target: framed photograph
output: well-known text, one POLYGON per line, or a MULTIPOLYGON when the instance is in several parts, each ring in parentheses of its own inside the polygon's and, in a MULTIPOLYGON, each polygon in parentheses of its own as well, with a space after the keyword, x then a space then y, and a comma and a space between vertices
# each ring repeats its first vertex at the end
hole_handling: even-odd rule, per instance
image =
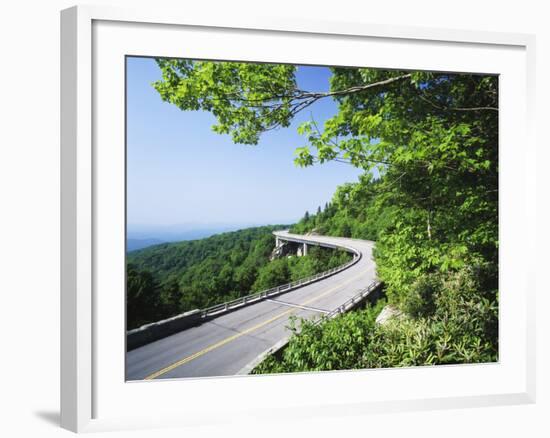
POLYGON ((527 35, 380 26, 358 23, 288 22, 272 18, 223 20, 160 12, 76 6, 61 12, 62 156, 61 425, 73 431, 91 431, 219 423, 240 418, 286 415, 291 418, 375 412, 529 403, 535 398, 533 273, 531 261, 535 238, 535 147, 532 130, 534 82, 534 37, 527 35))

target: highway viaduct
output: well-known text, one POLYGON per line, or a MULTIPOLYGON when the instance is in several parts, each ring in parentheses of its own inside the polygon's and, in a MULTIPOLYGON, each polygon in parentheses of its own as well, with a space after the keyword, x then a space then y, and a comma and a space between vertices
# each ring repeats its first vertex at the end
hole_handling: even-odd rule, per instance
POLYGON ((367 286, 377 284, 375 266, 372 255, 374 241, 334 237, 292 234, 287 231, 275 231, 276 245, 280 246, 284 242, 292 242, 303 245, 305 252, 309 244, 332 248, 342 248, 355 254, 354 262, 340 271, 301 286, 290 288, 288 292, 280 292, 275 296, 261 296, 230 311, 219 310, 219 314, 206 318, 200 324, 126 352, 126 380, 135 380, 237 375, 248 373, 267 353, 284 344, 290 335, 289 318, 295 317, 313 320, 328 315, 334 315, 337 310, 346 310, 359 297, 365 296, 370 290, 366 291, 367 286))

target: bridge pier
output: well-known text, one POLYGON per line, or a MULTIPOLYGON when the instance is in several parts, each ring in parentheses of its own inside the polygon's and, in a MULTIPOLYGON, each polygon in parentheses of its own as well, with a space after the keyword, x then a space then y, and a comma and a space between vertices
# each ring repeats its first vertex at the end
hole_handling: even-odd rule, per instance
POLYGON ((296 254, 299 257, 307 255, 308 251, 308 244, 304 243, 298 243, 298 248, 296 254))

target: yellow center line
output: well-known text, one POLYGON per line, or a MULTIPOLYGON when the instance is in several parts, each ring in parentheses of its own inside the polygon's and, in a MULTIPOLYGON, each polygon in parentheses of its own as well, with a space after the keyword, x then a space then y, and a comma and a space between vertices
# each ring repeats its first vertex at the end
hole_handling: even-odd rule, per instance
MULTIPOLYGON (((284 316, 297 311, 298 309, 290 309, 256 325, 236 334, 226 338, 201 350, 151 374, 145 377, 144 380, 151 380, 156 378, 173 370, 178 367, 183 365, 197 358, 234 340, 239 338, 267 325, 276 320, 284 316)), ((299 305, 304 306, 312 303, 355 280, 365 274, 363 272, 355 276, 326 291, 320 295, 316 296, 311 299, 299 304, 299 305)))

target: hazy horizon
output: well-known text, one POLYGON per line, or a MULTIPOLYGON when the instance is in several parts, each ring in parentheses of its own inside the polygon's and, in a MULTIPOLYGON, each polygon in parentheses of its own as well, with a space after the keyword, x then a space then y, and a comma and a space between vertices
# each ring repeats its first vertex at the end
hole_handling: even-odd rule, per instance
POLYGON ((190 223, 165 225, 145 224, 127 224, 127 238, 141 239, 148 238, 157 238, 168 235, 171 236, 182 234, 194 233, 207 231, 211 231, 215 234, 227 231, 234 231, 248 228, 275 225, 291 225, 297 221, 277 221, 268 223, 225 223, 221 222, 213 223, 190 223))

